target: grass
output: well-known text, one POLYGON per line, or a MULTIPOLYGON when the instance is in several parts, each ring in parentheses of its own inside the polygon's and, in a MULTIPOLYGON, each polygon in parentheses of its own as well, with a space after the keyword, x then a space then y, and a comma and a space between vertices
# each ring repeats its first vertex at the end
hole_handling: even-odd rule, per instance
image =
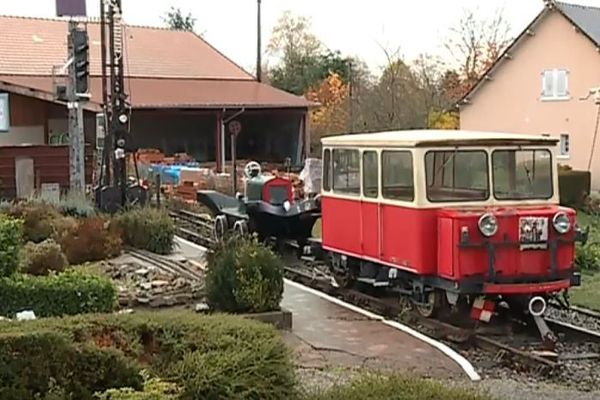
MULTIPOLYGON (((569 291, 572 304, 597 310, 600 310, 600 272, 593 273, 589 272, 582 275, 582 285, 569 291)), ((584 229, 589 226, 590 228, 590 237, 587 246, 594 245, 600 245, 600 216, 587 214, 580 211, 576 214, 579 226, 584 229)))

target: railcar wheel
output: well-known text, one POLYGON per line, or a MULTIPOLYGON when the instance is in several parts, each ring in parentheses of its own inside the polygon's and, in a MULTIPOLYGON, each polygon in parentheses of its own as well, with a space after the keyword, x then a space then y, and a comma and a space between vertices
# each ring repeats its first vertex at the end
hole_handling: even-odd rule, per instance
POLYGON ((436 317, 442 308, 445 302, 445 295, 442 291, 436 290, 432 290, 427 296, 425 303, 420 303, 413 299, 413 305, 415 309, 422 317, 427 318, 432 318, 436 317))
POLYGON ((329 259, 329 268, 335 282, 338 287, 347 288, 351 286, 355 281, 355 277, 353 276, 351 268, 348 266, 347 261, 344 263, 339 255, 335 254, 330 254, 329 259))
POLYGON ((249 234, 249 230, 247 222, 243 220, 239 220, 234 223, 233 230, 239 235, 243 237, 247 236, 249 234))

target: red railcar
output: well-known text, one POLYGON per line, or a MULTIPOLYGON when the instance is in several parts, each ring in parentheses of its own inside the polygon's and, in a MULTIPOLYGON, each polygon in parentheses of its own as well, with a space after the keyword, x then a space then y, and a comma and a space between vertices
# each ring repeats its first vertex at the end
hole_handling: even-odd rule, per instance
MULTIPOLYGON (((472 307, 475 298, 500 299, 517 304, 522 300, 541 299, 579 284, 580 276, 574 264, 574 247, 576 241, 585 239, 585 234, 577 227, 575 210, 559 206, 556 152, 557 140, 549 137, 514 134, 429 130, 346 135, 323 138, 322 246, 330 255, 332 269, 340 285, 358 280, 375 286, 391 286, 410 296, 423 314, 432 315, 443 305, 456 305, 464 302, 472 307)), ((529 308, 542 305, 530 303, 529 308)))

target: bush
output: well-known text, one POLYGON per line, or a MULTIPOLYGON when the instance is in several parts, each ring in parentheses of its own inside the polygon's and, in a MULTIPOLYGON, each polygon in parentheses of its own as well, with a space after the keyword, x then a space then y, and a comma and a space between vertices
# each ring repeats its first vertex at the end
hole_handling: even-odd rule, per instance
POLYGON ((589 243, 585 245, 576 245, 576 251, 575 264, 581 271, 590 272, 594 272, 600 270, 600 248, 599 244, 595 243, 589 243))
POLYGON ((72 264, 81 264, 95 261, 99 261, 114 257, 120 254, 122 247, 120 234, 114 225, 100 217, 93 217, 79 220, 76 224, 59 239, 62 248, 67 257, 68 261, 72 264))
POLYGON ((565 206, 576 208, 579 208, 583 206, 587 197, 590 192, 591 180, 591 173, 588 171, 580 171, 568 169, 563 167, 559 169, 559 183, 560 203, 565 206))
POLYGON ((68 261, 59 244, 52 239, 48 239, 38 244, 31 242, 27 243, 21 251, 19 268, 21 272, 32 275, 43 276, 48 275, 50 271, 57 272, 63 272, 68 265, 68 261))
MULTIPOLYGON (((15 360, 22 356, 17 352, 1 351, 4 339, 19 335, 40 335, 49 334, 71 339, 72 348, 109 351, 122 366, 123 357, 131 361, 128 365, 135 365, 134 360, 138 360, 146 366, 151 376, 167 378, 174 385, 166 385, 155 380, 157 392, 182 389, 182 395, 175 398, 190 399, 262 399, 287 400, 295 396, 293 369, 288 350, 276 330, 266 324, 225 315, 206 316, 187 312, 174 313, 138 313, 130 315, 90 315, 62 318, 41 319, 0 325, 0 387, 4 376, 10 376, 13 388, 21 390, 25 395, 17 398, 30 399, 29 387, 47 388, 49 381, 56 380, 62 387, 73 388, 62 380, 63 371, 72 369, 61 351, 65 346, 55 346, 56 352, 47 352, 40 346, 31 346, 31 358, 49 356, 40 361, 41 370, 30 367, 28 359, 19 365, 15 360)), ((124 383, 134 375, 120 371, 133 371, 119 367, 114 376, 122 376, 113 387, 110 379, 98 379, 103 387, 100 391, 127 386, 133 389, 107 392, 103 395, 116 394, 112 399, 145 400, 164 400, 172 397, 151 396, 151 386, 147 384, 144 392, 134 392, 139 386, 124 383)), ((74 377, 80 381, 90 382, 94 374, 78 373, 74 377)), ((86 361, 91 365, 84 370, 89 372, 97 363, 100 376, 105 364, 86 361)), ((91 384, 79 385, 88 389, 91 384)))
POLYGON ((96 216, 97 214, 94 204, 85 195, 75 192, 69 192, 66 196, 62 197, 57 205, 57 207, 63 215, 81 218, 88 218, 96 216))
POLYGON ((0 279, 0 315, 7 316, 13 316, 17 313, 24 310, 33 310, 37 317, 45 317, 71 315, 86 313, 109 312, 114 310, 117 298, 117 292, 110 279, 104 277, 72 271, 68 271, 57 275, 51 275, 43 277, 38 277, 26 275, 14 275, 10 277, 0 279))
POLYGON ((267 247, 254 238, 249 239, 238 237, 233 237, 216 250, 209 260, 206 282, 207 301, 210 307, 219 311, 234 312, 261 312, 278 310, 283 294, 283 269, 280 259, 267 247))
POLYGON ((17 271, 20 250, 22 246, 23 232, 23 225, 21 220, 15 219, 5 216, 0 216, 0 277, 7 277, 12 275, 17 271))
POLYGON ((220 399, 243 400, 247 399, 266 400, 286 399, 290 394, 290 384, 293 380, 293 368, 285 358, 272 356, 280 352, 280 343, 276 340, 259 343, 250 343, 243 349, 230 348, 223 350, 217 349, 207 352, 198 352, 188 353, 175 369, 182 383, 183 391, 182 398, 191 400, 212 399, 220 399), (233 376, 230 372, 233 366, 235 372, 233 376))
POLYGON ((54 231, 53 226, 53 222, 62 215, 59 212, 53 205, 40 201, 29 201, 16 204, 9 212, 10 216, 23 220, 24 228, 24 240, 39 243, 51 237, 54 231))
POLYGON ((123 242, 127 245, 159 254, 168 254, 172 252, 174 245, 174 240, 176 228, 174 223, 166 210, 147 207, 143 208, 138 208, 127 211, 115 217, 115 221, 122 234, 123 242))
POLYGON ((322 393, 306 396, 306 400, 377 400, 381 399, 392 400, 435 400, 439 399, 450 400, 486 400, 490 398, 469 390, 456 388, 451 388, 441 383, 424 379, 398 376, 373 375, 369 374, 359 378, 347 385, 339 386, 322 393))
POLYGON ((175 384, 155 378, 153 379, 148 379, 144 384, 143 391, 137 391, 131 388, 111 389, 98 396, 98 400, 176 400, 180 398, 181 389, 175 384))
POLYGON ((134 360, 126 358, 122 353, 115 349, 93 346, 86 343, 74 343, 65 333, 41 331, 22 332, 0 335, 0 398, 4 400, 32 400, 38 396, 46 396, 51 399, 50 393, 55 393, 58 399, 58 392, 70 395, 62 399, 91 399, 94 393, 110 388, 127 387, 141 388, 140 368, 134 360))

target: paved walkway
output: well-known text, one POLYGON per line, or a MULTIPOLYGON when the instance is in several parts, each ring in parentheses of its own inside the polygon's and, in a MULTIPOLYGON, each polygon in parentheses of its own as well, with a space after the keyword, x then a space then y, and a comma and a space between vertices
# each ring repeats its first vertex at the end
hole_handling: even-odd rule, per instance
MULTIPOLYGON (((363 315, 333 303, 297 286, 285 283, 282 307, 293 312, 293 331, 284 333, 285 340, 294 352, 298 366, 309 369, 366 367, 412 373, 425 377, 448 378, 466 378, 466 374, 456 362, 434 347, 406 333, 363 315)), ((184 257, 203 264, 205 254, 198 246, 182 240, 177 240, 178 245, 174 257, 184 257)))
POLYGON ((462 368, 440 351, 408 334, 326 300, 292 285, 286 283, 282 307, 293 312, 293 329, 291 333, 287 333, 285 339, 294 351, 298 365, 305 368, 348 367, 361 367, 400 371, 426 377, 447 378, 466 378, 462 368))

